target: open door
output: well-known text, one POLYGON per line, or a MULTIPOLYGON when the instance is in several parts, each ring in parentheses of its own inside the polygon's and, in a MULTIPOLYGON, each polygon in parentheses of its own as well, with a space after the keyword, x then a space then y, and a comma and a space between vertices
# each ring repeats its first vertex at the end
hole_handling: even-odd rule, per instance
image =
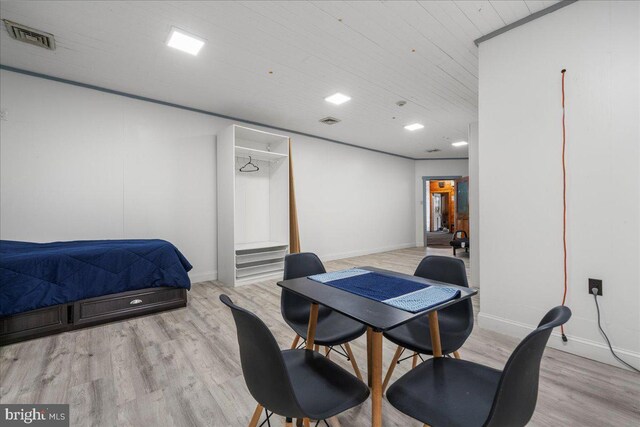
POLYGON ((455 197, 456 201, 455 206, 455 230, 464 230, 469 236, 469 204, 468 200, 469 186, 469 177, 467 176, 455 180, 455 197))

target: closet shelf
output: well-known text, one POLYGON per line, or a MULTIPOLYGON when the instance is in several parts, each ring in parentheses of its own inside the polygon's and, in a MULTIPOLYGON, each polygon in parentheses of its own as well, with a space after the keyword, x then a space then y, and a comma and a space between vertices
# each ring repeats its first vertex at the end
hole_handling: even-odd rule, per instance
POLYGON ((253 159, 267 161, 271 162, 286 158, 288 157, 288 155, 275 152, 271 152, 262 150, 239 146, 235 146, 235 153, 236 157, 247 157, 251 156, 253 159))
POLYGON ((268 241, 263 242, 241 243, 236 243, 235 248, 236 251, 252 251, 265 249, 272 248, 284 248, 288 246, 289 243, 268 241))

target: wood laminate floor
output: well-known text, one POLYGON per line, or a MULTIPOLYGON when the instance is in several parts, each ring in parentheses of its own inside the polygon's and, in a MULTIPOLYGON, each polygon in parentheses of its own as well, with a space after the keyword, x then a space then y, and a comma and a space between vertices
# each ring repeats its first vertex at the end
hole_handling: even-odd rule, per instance
MULTIPOLYGON (((281 318, 279 304, 280 291, 274 280, 234 289, 226 288, 215 282, 194 284, 187 308, 43 338, 0 348, 0 402, 5 403, 70 403, 71 426, 246 426, 256 405, 246 389, 241 372, 234 326, 230 312, 217 299, 222 292, 227 293, 238 304, 258 314, 271 329, 282 348, 289 348, 294 335, 281 318)), ((542 362, 538 405, 530 426, 640 426, 640 375, 548 348, 542 362)), ((463 358, 501 369, 518 341, 477 327, 461 351, 463 358)), ((412 274, 425 252, 425 248, 415 248, 328 262, 327 270, 368 265, 412 274)), ((340 415, 338 419, 342 426, 370 426, 370 400, 362 405, 340 415)), ((383 422, 385 426, 421 426, 383 401, 383 422)), ((366 367, 365 338, 361 337, 352 346, 364 375, 366 367)), ((385 341, 383 367, 385 373, 395 348, 391 343, 385 341)), ((409 359, 397 367, 394 376, 395 380, 409 369, 411 364, 409 359)), ((451 249, 428 249, 429 253, 451 255, 451 249)), ((334 360, 350 370, 349 361, 333 355, 334 360)), ((474 305, 477 313, 478 302, 475 296, 474 305)), ((272 425, 282 425, 281 419, 272 425)))

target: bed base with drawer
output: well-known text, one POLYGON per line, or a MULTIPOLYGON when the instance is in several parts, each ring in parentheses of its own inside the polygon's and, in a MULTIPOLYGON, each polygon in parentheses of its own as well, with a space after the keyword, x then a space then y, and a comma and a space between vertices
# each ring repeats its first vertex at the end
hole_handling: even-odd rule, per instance
POLYGON ((183 288, 165 287, 155 287, 101 296, 53 306, 11 315, 0 318, 0 346, 81 328, 134 317, 183 307, 187 306, 187 290, 183 288))

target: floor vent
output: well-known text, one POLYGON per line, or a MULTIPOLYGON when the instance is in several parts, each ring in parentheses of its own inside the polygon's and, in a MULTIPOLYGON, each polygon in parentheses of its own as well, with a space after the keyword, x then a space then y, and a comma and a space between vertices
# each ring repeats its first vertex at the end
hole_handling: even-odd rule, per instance
POLYGON ((55 44, 54 35, 47 33, 19 24, 7 20, 3 20, 10 36, 14 39, 50 50, 55 50, 55 44))
POLYGON ((341 121, 341 120, 338 119, 330 116, 319 120, 320 122, 324 124, 331 125, 335 124, 341 121))

